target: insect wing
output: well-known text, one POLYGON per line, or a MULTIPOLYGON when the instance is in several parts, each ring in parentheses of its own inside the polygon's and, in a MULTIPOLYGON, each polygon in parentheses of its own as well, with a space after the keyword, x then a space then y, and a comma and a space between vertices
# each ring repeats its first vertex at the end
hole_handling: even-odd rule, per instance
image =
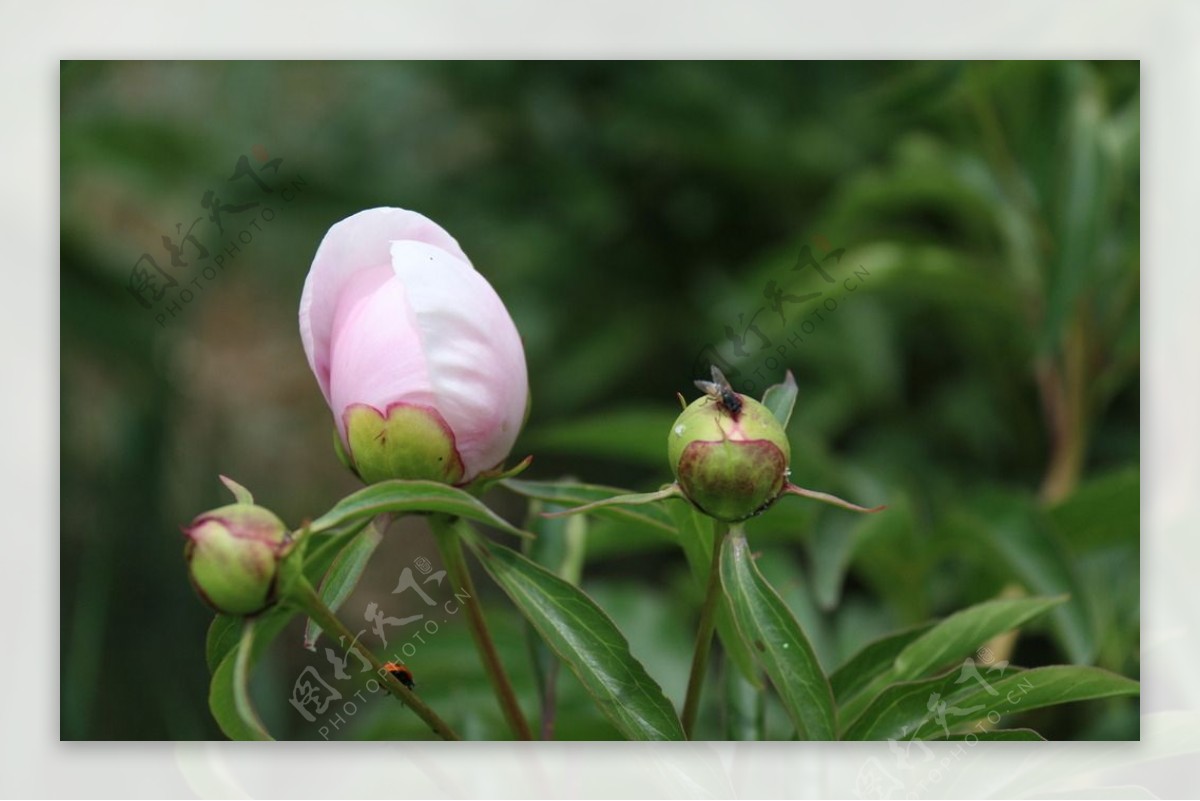
POLYGON ((713 382, 716 386, 725 390, 732 391, 732 388, 728 381, 720 369, 715 364, 711 366, 711 371, 713 382))

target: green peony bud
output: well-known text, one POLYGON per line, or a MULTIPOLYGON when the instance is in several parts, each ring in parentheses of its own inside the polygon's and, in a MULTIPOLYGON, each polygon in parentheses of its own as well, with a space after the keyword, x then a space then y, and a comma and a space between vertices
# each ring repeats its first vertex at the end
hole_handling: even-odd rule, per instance
POLYGON ((724 401, 719 397, 704 396, 690 404, 674 422, 668 440, 668 454, 677 480, 685 496, 703 512, 721 521, 736 522, 760 513, 779 497, 787 482, 790 448, 784 429, 769 409, 753 399, 730 392, 737 400, 724 401))
POLYGON ((345 420, 349 451, 346 455, 363 481, 369 484, 389 479, 429 480, 452 484, 460 483, 464 477, 464 464, 457 449, 454 435, 442 416, 432 407, 402 403, 389 405, 385 415, 364 404, 351 405, 346 411, 345 420))
POLYGON ((276 515, 262 507, 243 502, 219 508, 198 516, 184 532, 187 538, 185 554, 192 583, 205 602, 220 612, 236 615, 249 615, 262 611, 274 602, 279 561, 290 545, 289 530, 276 515))

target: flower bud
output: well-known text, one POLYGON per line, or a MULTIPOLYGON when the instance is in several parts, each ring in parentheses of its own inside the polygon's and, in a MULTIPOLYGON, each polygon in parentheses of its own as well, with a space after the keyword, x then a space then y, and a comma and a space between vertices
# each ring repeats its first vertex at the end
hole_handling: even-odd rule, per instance
POLYGON ((737 411, 733 410, 718 398, 703 397, 688 405, 672 426, 668 441, 668 454, 677 480, 685 496, 703 512, 721 521, 734 522, 748 518, 764 510, 782 493, 787 480, 790 448, 784 429, 769 409, 749 397, 735 394, 737 411))
POLYGON ((236 615, 249 615, 263 610, 274 601, 279 561, 290 544, 288 529, 278 517, 265 508, 247 503, 236 503, 200 515, 184 531, 187 538, 185 554, 192 583, 205 602, 220 612, 236 615))
POLYGON ((420 214, 392 207, 362 211, 334 225, 323 239, 306 280, 299 311, 301 336, 308 360, 333 415, 344 454, 362 479, 369 483, 391 478, 429 479, 462 485, 505 460, 522 426, 528 399, 526 364, 520 336, 502 301, 447 232, 420 214))

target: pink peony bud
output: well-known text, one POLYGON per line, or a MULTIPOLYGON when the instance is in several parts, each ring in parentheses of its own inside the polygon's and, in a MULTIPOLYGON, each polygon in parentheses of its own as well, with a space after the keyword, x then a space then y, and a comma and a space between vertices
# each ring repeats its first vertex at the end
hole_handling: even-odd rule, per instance
POLYGON ((334 225, 322 240, 304 286, 299 315, 301 335, 308 360, 335 418, 337 430, 351 464, 368 484, 389 478, 432 479, 460 485, 502 462, 511 450, 524 419, 528 397, 526 364, 520 336, 502 301, 446 231, 418 213, 393 207, 364 210, 334 225))

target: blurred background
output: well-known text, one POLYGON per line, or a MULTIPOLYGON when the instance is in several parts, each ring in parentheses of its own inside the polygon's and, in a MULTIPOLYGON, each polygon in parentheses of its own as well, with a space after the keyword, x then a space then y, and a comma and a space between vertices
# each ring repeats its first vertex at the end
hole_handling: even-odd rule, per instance
MULTIPOLYGON (((1016 664, 1091 663, 1139 676, 1139 72, 1137 62, 905 63, 63 63, 61 74, 61 738, 66 739, 220 738, 208 712, 204 636, 212 616, 187 585, 179 526, 229 498, 216 475, 231 475, 295 527, 357 486, 331 451, 331 418, 302 353, 295 316, 315 246, 332 223, 363 208, 390 204, 418 210, 447 227, 506 302, 526 344, 534 408, 514 455, 534 454, 527 476, 652 489, 671 478, 664 445, 682 394, 716 362, 740 391, 756 395, 791 369, 801 389, 791 425, 794 482, 869 504, 889 503, 889 513, 866 519, 789 498, 749 525, 761 567, 804 623, 828 671, 873 638, 997 595, 1071 593, 1071 601, 999 647, 1016 664)), ((699 596, 680 551, 665 539, 596 522, 590 529, 582 584, 628 635, 634 653, 678 704, 684 692, 699 596)), ((508 737, 465 630, 452 621, 408 661, 424 698, 468 737, 508 737)), ((324 655, 303 650, 298 626, 278 640, 255 674, 254 700, 277 738, 317 739, 322 721, 308 722, 288 704, 294 680, 307 665, 330 670, 324 655)), ((1047 709, 1019 720, 1053 739, 1137 738, 1136 698, 1047 709)), ((421 521, 396 523, 343 614, 353 622, 370 600, 389 601, 401 569, 437 552, 421 521)), ((329 735, 330 739, 425 737, 417 719, 388 698, 375 697, 329 735)), ((502 596, 477 577, 512 675, 533 714, 533 690, 522 627, 502 596)), ((559 738, 606 738, 614 734, 569 675, 560 677, 559 738)), ((523 520, 524 501, 497 489, 487 500, 512 520, 523 520)), ((726 722, 714 713, 700 721, 700 736, 726 737, 726 722)), ((783 712, 768 713, 776 737, 790 736, 783 712)))

